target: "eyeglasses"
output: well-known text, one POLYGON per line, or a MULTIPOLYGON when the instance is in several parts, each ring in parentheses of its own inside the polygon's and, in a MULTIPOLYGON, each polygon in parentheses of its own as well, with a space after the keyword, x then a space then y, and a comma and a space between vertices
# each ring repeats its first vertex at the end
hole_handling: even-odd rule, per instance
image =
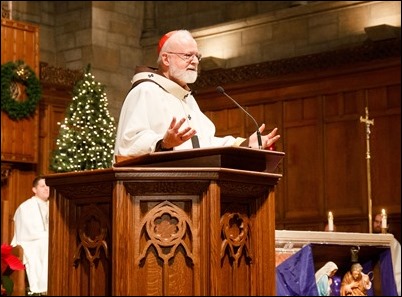
POLYGON ((201 61, 202 57, 202 55, 200 54, 182 53, 170 52, 166 52, 169 54, 174 54, 181 58, 183 61, 190 62, 196 57, 199 62, 201 61))

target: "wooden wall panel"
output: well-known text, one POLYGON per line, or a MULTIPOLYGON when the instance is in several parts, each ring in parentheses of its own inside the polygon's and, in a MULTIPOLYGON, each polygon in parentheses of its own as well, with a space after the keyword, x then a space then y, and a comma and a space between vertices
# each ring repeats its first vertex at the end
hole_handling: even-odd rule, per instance
POLYGON ((319 216, 320 212, 320 201, 322 204, 322 171, 318 163, 319 152, 317 148, 318 141, 317 136, 318 132, 316 126, 303 126, 287 128, 285 132, 287 136, 286 144, 287 148, 287 158, 284 162, 285 170, 287 174, 287 179, 283 181, 286 186, 286 191, 287 195, 283 202, 285 211, 280 218, 286 219, 290 219, 319 216))
MULTIPOLYGON (((37 163, 38 159, 38 141, 39 119, 37 111, 31 118, 26 118, 19 120, 11 120, 6 113, 1 111, 1 130, 2 134, 1 149, 1 161, 16 162, 37 163)), ((23 60, 26 64, 30 66, 35 73, 39 76, 39 28, 33 25, 6 19, 1 19, 1 34, 2 38, 1 47, 1 63, 3 64, 9 61, 23 60)), ((26 98, 24 91, 18 100, 23 100, 26 98)))
POLYGON ((21 119, 17 121, 10 119, 6 113, 2 111, 1 116, 2 133, 1 152, 2 150, 1 157, 2 161, 32 163, 37 163, 38 155, 38 132, 39 126, 38 121, 39 117, 36 111, 33 118, 21 119))
POLYGON ((62 123, 64 120, 67 106, 62 103, 66 100, 61 100, 56 103, 52 104, 48 102, 44 102, 41 106, 40 114, 41 114, 40 146, 41 150, 41 153, 39 157, 39 171, 44 174, 47 174, 51 172, 50 168, 52 153, 56 146, 56 140, 58 136, 60 127, 57 123, 62 123))
POLYGON ((371 107, 370 112, 370 118, 374 119, 374 124, 371 128, 370 140, 371 138, 370 151, 372 156, 371 161, 372 195, 374 211, 379 212, 382 208, 386 208, 389 215, 396 214, 400 214, 400 210, 401 184, 400 180, 401 172, 401 137, 401 118, 400 114, 401 108, 401 99, 400 86, 394 85, 387 87, 387 86, 369 89, 367 92, 367 99, 371 107))
POLYGON ((364 167, 365 163, 364 160, 365 154, 364 143, 364 128, 359 121, 360 116, 359 111, 365 108, 360 92, 341 92, 336 95, 325 97, 325 106, 328 101, 328 109, 329 115, 324 114, 325 128, 325 134, 324 138, 325 148, 324 166, 325 168, 325 184, 327 205, 326 209, 332 211, 337 217, 354 215, 364 217, 368 210, 366 203, 366 192, 364 186, 366 178, 364 167))
POLYGON ((37 73, 39 69, 39 28, 38 26, 18 21, 6 19, 2 18, 1 22, 2 26, 1 38, 2 38, 1 48, 2 54, 2 63, 9 61, 14 61, 21 59, 25 61, 37 73))
POLYGON ((219 136, 228 135, 239 136, 239 128, 241 133, 245 126, 245 120, 244 116, 241 111, 237 108, 233 108, 229 109, 226 109, 218 111, 210 111, 205 114, 212 120, 216 127, 217 135, 219 136))
POLYGON ((256 131, 259 126, 263 123, 264 123, 265 113, 264 105, 260 104, 261 105, 252 105, 247 107, 246 109, 248 113, 252 115, 256 122, 256 124, 248 115, 244 114, 246 121, 246 128, 245 135, 250 135, 256 131))
POLYGON ((341 121, 329 123, 326 126, 325 144, 326 148, 326 155, 324 160, 325 172, 325 188, 327 192, 327 208, 332 211, 336 210, 335 215, 362 215, 367 212, 367 207, 362 207, 366 193, 360 185, 365 184, 365 171, 360 169, 364 164, 363 160, 365 155, 364 154, 359 139, 359 131, 355 121, 348 121, 341 121))
POLYGON ((60 126, 58 123, 62 123, 64 120, 66 115, 66 111, 72 100, 72 90, 77 81, 82 79, 83 75, 82 71, 55 67, 51 66, 46 63, 40 63, 41 81, 43 88, 43 97, 40 103, 40 134, 39 145, 40 149, 38 171, 44 174, 51 173, 50 166, 52 154, 53 151, 56 147, 56 141, 59 134, 60 126))
POLYGON ((283 112, 282 110, 282 106, 283 105, 278 102, 275 102, 271 103, 261 104, 261 107, 264 111, 264 117, 263 121, 266 125, 266 129, 277 127, 282 123, 282 116, 283 112))
POLYGON ((283 107, 284 114, 283 119, 283 133, 284 137, 283 141, 286 148, 286 157, 283 162, 287 178, 283 182, 286 188, 286 199, 283 200, 284 206, 284 211, 279 217, 283 219, 291 219, 307 217, 313 217, 319 215, 322 201, 322 180, 323 174, 320 166, 321 146, 320 141, 321 129, 318 120, 321 105, 318 98, 307 98, 303 99, 284 102, 283 107))

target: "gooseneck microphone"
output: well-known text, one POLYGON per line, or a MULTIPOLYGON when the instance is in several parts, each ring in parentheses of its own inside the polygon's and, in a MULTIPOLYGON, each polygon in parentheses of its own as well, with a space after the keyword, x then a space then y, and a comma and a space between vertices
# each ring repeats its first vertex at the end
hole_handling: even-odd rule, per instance
POLYGON ((220 86, 219 86, 216 88, 217 92, 218 92, 224 95, 237 105, 238 107, 252 119, 256 126, 256 130, 258 142, 258 145, 259 149, 262 149, 262 141, 261 134, 259 130, 259 127, 256 121, 252 115, 244 109, 241 105, 225 92, 225 90, 220 86))

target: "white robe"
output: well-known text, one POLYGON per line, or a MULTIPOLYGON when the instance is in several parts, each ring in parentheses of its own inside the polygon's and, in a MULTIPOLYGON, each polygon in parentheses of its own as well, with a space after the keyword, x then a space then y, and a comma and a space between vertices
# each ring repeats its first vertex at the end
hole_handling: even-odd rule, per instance
POLYGON ((49 234, 48 221, 49 203, 47 200, 46 202, 35 196, 34 196, 21 203, 17 209, 14 216, 14 236, 11 244, 12 246, 21 245, 24 253, 23 262, 25 264, 30 290, 32 293, 38 293, 47 292, 48 274, 48 248, 49 234))
MULTIPOLYGON (((158 141, 162 139, 168 128, 174 116, 178 122, 182 118, 188 118, 182 126, 180 130, 190 126, 196 130, 199 141, 200 147, 239 146, 245 139, 231 136, 219 137, 215 136, 216 129, 214 124, 200 109, 195 99, 190 92, 185 90, 173 82, 159 75, 158 80, 163 82, 165 90, 155 83, 147 81, 141 83, 131 90, 127 96, 123 104, 120 115, 115 146, 115 155, 124 156, 130 156, 144 154, 154 151, 158 141)), ((174 150, 191 149, 193 144, 190 139, 179 146, 175 147, 174 150)))

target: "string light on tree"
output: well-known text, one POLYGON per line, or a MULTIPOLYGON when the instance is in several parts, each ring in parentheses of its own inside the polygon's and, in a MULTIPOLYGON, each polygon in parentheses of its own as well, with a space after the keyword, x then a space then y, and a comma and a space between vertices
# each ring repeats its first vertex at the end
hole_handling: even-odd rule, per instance
POLYGON ((72 102, 66 112, 66 116, 64 120, 60 125, 59 135, 56 141, 56 148, 53 154, 51 162, 50 169, 56 172, 65 172, 86 170, 108 168, 112 166, 112 162, 116 129, 114 118, 109 114, 107 97, 105 91, 105 86, 100 83, 95 81, 95 77, 90 72, 90 67, 88 66, 83 79, 74 86, 72 102))

